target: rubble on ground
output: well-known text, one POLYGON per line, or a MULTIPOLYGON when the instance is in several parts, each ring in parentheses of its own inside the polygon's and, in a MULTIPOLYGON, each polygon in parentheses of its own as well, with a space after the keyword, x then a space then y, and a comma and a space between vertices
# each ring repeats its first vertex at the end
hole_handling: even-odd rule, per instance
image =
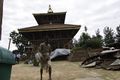
POLYGON ((87 68, 93 67, 97 68, 101 68, 109 70, 120 70, 120 49, 116 49, 112 48, 109 50, 105 50, 96 55, 93 56, 88 58, 81 63, 81 66, 87 68))

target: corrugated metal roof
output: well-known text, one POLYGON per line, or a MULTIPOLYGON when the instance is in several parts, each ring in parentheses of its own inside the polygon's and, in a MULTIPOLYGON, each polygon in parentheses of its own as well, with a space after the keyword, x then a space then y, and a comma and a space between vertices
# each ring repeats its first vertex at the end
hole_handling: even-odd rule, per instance
POLYGON ((8 50, 4 48, 0 47, 0 63, 13 64, 15 64, 15 58, 13 54, 13 53, 8 50))
POLYGON ((43 24, 45 25, 41 25, 30 27, 18 29, 20 33, 21 32, 37 32, 35 31, 39 32, 46 31, 50 31, 63 30, 72 30, 70 29, 75 30, 73 29, 77 30, 75 29, 80 29, 80 27, 82 26, 78 25, 64 24, 43 24))

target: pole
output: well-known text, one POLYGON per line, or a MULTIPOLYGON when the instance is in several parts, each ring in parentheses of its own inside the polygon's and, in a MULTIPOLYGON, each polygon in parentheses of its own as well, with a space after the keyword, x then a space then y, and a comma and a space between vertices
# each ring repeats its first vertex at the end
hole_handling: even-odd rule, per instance
POLYGON ((10 37, 9 40, 8 51, 10 49, 11 39, 10 37))
POLYGON ((3 9, 3 0, 0 0, 0 39, 1 41, 1 37, 2 27, 2 21, 3 9))

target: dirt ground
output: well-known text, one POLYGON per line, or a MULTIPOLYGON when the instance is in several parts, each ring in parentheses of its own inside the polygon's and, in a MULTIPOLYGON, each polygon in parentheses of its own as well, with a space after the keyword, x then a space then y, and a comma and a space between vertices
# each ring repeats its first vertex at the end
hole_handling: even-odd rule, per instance
MULTIPOLYGON (((53 62, 52 63, 52 70, 53 68, 52 76, 52 80, 120 80, 120 71, 110 71, 101 69, 87 68, 82 68, 78 65, 80 64, 79 62, 75 62, 61 61, 55 61, 53 62)), ((11 80, 40 80, 40 71, 39 73, 40 67, 35 67, 31 64, 24 64, 23 63, 14 65, 13 64, 11 76, 11 80)), ((44 74, 43 76, 43 80, 48 80, 48 75, 45 71, 43 74, 44 74)))

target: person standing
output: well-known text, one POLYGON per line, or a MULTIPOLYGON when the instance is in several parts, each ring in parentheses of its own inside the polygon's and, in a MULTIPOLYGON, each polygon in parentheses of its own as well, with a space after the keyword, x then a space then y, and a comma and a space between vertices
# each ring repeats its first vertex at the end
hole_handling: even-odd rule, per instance
POLYGON ((42 80, 43 69, 45 69, 47 73, 48 71, 49 73, 49 80, 52 80, 51 77, 52 70, 51 65, 50 61, 51 62, 50 58, 51 48, 50 43, 49 45, 48 40, 47 40, 42 43, 40 45, 38 49, 38 53, 36 55, 37 62, 38 60, 41 65, 40 71, 41 79, 42 80))

